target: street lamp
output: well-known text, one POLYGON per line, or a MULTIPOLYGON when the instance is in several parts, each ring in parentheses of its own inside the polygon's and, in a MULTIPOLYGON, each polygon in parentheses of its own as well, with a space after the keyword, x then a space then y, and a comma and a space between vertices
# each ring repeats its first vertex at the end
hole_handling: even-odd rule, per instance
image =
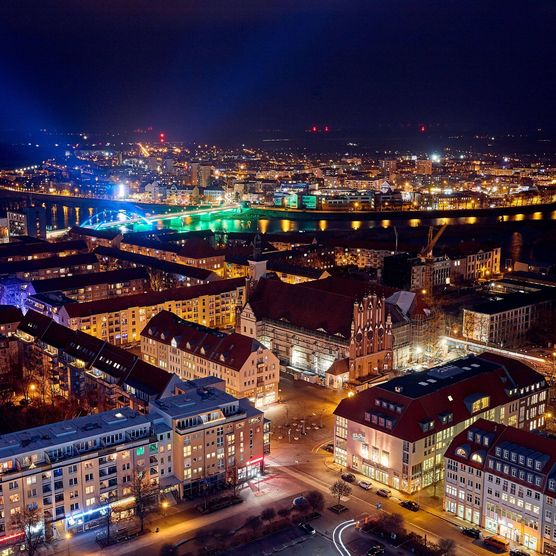
POLYGON ((169 502, 166 500, 165 500, 161 503, 162 511, 162 515, 165 516, 166 510, 167 510, 169 506, 169 502))

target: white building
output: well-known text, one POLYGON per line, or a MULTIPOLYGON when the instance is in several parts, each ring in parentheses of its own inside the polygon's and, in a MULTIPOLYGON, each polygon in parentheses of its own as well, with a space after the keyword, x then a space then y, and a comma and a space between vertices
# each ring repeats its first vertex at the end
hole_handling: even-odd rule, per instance
MULTIPOLYGON (((495 534, 505 538, 513 544, 551 556, 556 555, 556 440, 534 433, 498 424, 481 419, 456 436, 446 451, 445 462, 445 478, 444 509, 495 534)), ((538 392, 539 398, 546 392, 538 392)))

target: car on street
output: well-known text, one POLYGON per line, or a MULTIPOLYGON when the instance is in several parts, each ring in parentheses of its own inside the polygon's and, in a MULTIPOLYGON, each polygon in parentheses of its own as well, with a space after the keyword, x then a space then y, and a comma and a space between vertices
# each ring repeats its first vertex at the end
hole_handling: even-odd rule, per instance
POLYGON ((341 475, 341 479, 349 483, 351 483, 355 482, 356 478, 354 474, 350 473, 342 473, 341 475))
POLYGON ((391 495, 391 491, 387 489, 383 488, 376 490, 376 494, 382 497, 389 498, 391 495))
POLYGON ((376 556, 381 555, 385 553, 385 546, 381 543, 377 541, 375 541, 369 548, 367 552, 367 556, 376 556))
POLYGON ((512 549, 514 550, 510 550, 509 555, 512 556, 529 556, 531 555, 527 552, 523 550, 519 549, 512 549))
POLYGON ((299 496, 295 498, 294 498, 292 502, 293 506, 296 507, 303 506, 306 502, 306 500, 304 496, 299 496))
POLYGON ((370 490, 372 486, 371 483, 361 480, 357 482, 357 485, 361 488, 365 490, 370 490))
POLYGON ((308 523, 304 523, 300 525, 300 527, 306 534, 310 535, 314 535, 316 532, 316 530, 308 523))
POLYGON ((324 446, 323 445, 323 450, 328 451, 326 452, 333 453, 334 451, 334 445, 333 443, 329 443, 324 446))
POLYGON ((402 507, 411 511, 415 512, 419 511, 420 507, 419 504, 413 501, 407 500, 403 500, 400 504, 402 507))
POLYGON ((477 539, 481 538, 481 532, 478 528, 474 528, 464 527, 466 528, 462 528, 462 533, 467 536, 473 538, 477 539))

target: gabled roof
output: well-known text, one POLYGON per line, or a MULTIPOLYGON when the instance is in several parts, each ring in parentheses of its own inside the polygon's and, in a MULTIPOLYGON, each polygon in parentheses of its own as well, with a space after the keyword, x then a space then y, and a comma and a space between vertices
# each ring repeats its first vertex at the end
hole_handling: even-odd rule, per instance
POLYGON ((144 268, 129 268, 117 270, 78 274, 74 275, 41 280, 35 280, 31 282, 32 287, 36 293, 56 291, 63 291, 100 284, 113 284, 131 281, 132 280, 148 280, 148 274, 144 268))
POLYGON ((237 370, 241 369, 249 357, 260 349, 266 349, 261 343, 254 339, 235 332, 228 334, 187 321, 168 311, 161 311, 150 320, 141 333, 142 336, 167 345, 174 345, 178 349, 215 362, 223 366, 237 370))
POLYGON ((168 385, 175 375, 141 360, 137 360, 127 377, 122 382, 149 395, 159 397, 164 393, 168 385))
POLYGON ((94 249, 94 253, 100 256, 109 257, 119 260, 128 261, 143 267, 147 267, 169 273, 202 281, 206 281, 218 278, 216 274, 209 270, 172 262, 157 258, 114 248, 100 246, 94 249))
POLYGON ((178 254, 183 257, 197 259, 209 258, 219 256, 224 256, 226 250, 217 250, 206 240, 200 237, 194 236, 187 240, 184 246, 179 250, 178 254))
POLYGON ((112 240, 121 235, 121 233, 119 230, 105 229, 98 229, 86 228, 78 226, 74 226, 69 230, 70 235, 77 235, 87 237, 97 238, 102 239, 112 240))
POLYGON ((546 388, 546 382, 542 375, 526 365, 501 356, 496 362, 488 353, 478 356, 469 356, 452 361, 448 364, 421 372, 400 376, 359 393, 355 396, 341 401, 334 413, 347 419, 409 441, 414 441, 464 421, 480 411, 473 408, 473 403, 483 398, 488 398, 488 409, 522 398, 531 387, 546 388), (373 422, 373 415, 384 420, 385 426, 373 422))
POLYGON ((445 457, 502 477, 506 476, 512 481, 532 489, 543 491, 548 495, 554 497, 556 492, 556 488, 549 489, 549 479, 556 479, 556 440, 538 431, 528 431, 482 419, 480 419, 455 436, 445 452, 445 457), (541 477, 541 486, 520 479, 519 472, 512 474, 511 468, 524 471, 533 475, 541 477), (500 472, 488 466, 487 458, 495 460, 507 465, 511 472, 505 474, 503 465, 500 472), (533 466, 527 466, 527 458, 540 463, 540 470, 533 466), (525 456, 525 465, 519 463, 519 456, 525 456), (502 452, 500 456, 495 455, 498 447, 502 452), (504 450, 508 451, 509 458, 504 458, 504 450), (515 460, 511 459, 512 451, 516 456, 515 460))
POLYGON ((18 322, 22 320, 23 316, 22 312, 18 307, 11 305, 0 305, 0 324, 6 324, 18 322))
POLYGON ((8 275, 23 272, 31 272, 43 269, 56 268, 66 268, 85 265, 94 265, 98 263, 97 257, 92 253, 82 253, 84 254, 71 255, 63 257, 57 256, 39 259, 9 262, 0 264, 0 275, 8 275))
POLYGON ((267 319, 286 322, 305 329, 324 332, 330 335, 339 335, 345 339, 350 338, 354 303, 359 300, 370 291, 375 292, 380 296, 390 290, 364 281, 335 278, 329 278, 298 284, 288 284, 281 281, 262 278, 258 283, 254 293, 249 302, 258 320, 267 319))
POLYGON ((44 333, 52 321, 52 319, 47 316, 30 309, 26 313, 18 326, 18 330, 35 338, 36 339, 40 338, 44 333))
POLYGON ((69 241, 51 242, 43 242, 22 244, 21 242, 11 243, 0 245, 0 259, 8 258, 13 256, 24 257, 45 253, 51 254, 55 254, 67 251, 87 251, 87 244, 82 240, 67 240, 69 241))

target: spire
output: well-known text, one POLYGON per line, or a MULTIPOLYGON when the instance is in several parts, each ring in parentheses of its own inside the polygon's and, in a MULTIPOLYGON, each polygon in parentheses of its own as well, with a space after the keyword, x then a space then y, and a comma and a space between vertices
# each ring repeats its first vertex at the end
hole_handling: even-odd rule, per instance
POLYGON ((261 260, 262 250, 262 242, 261 238, 260 233, 257 232, 254 237, 253 242, 253 261, 257 261, 261 260))

